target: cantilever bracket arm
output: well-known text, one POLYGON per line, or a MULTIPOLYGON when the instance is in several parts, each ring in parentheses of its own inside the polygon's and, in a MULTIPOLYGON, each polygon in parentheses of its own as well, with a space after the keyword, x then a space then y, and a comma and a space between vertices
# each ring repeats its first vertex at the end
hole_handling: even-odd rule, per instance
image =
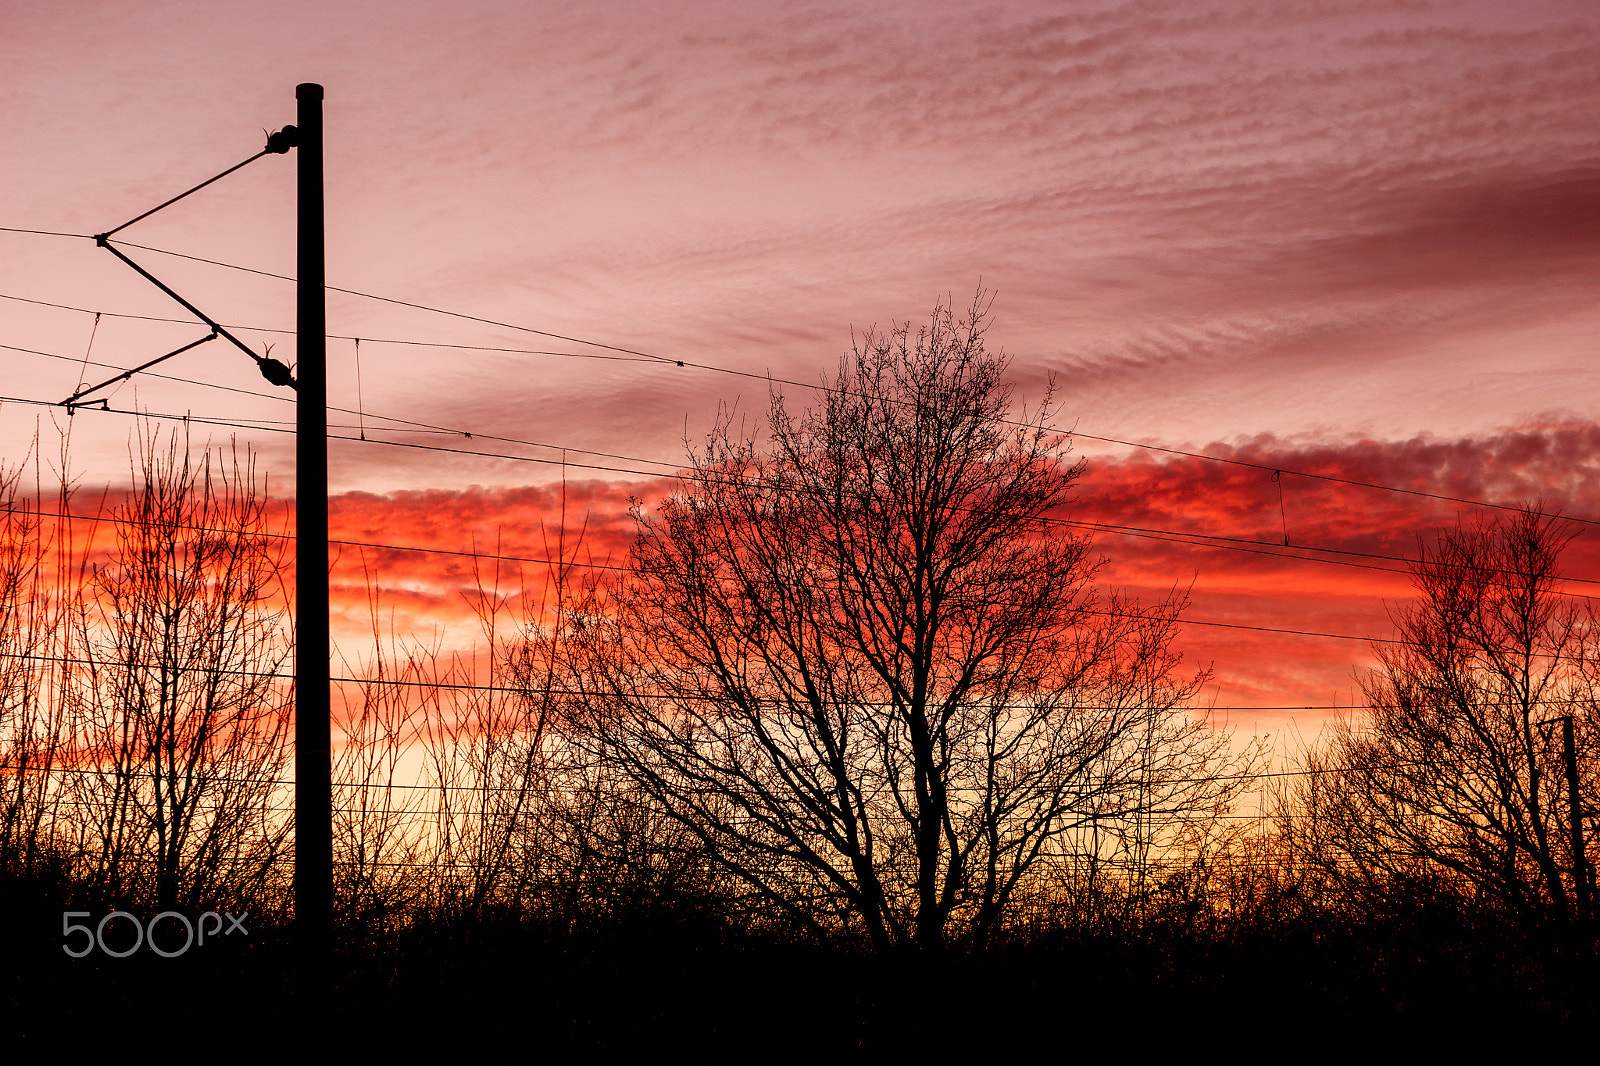
POLYGON ((269 383, 280 386, 286 385, 297 390, 297 384, 291 368, 277 360, 257 354, 225 329, 110 243, 112 235, 152 215, 268 154, 285 154, 299 143, 299 128, 293 125, 289 125, 267 135, 265 147, 255 155, 120 225, 95 236, 96 244, 108 250, 210 327, 212 332, 209 337, 185 346, 89 389, 82 389, 61 403, 71 409, 84 395, 119 381, 124 380, 152 365, 220 335, 251 357, 269 383))
POLYGON ((238 164, 104 233, 97 235, 97 239, 106 238, 150 216, 251 163, 267 154, 284 154, 299 143, 297 126, 289 125, 268 135, 266 146, 259 152, 238 164))
POLYGON ((297 383, 293 376, 291 368, 275 359, 259 355, 218 323, 134 261, 109 241, 107 233, 96 236, 96 243, 109 251, 211 328, 214 335, 223 337, 254 360, 264 377, 272 384, 297 389, 297 383))
POLYGON ((80 404, 85 396, 116 383, 130 379, 133 375, 173 357, 217 338, 220 334, 214 329, 209 335, 187 344, 100 383, 80 389, 59 404, 71 408, 80 404))

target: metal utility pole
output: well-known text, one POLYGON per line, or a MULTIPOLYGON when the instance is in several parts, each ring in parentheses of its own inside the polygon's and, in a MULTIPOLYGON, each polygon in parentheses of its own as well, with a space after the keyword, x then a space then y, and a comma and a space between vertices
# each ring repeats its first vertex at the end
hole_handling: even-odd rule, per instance
MULTIPOLYGON (((1586 921, 1592 914, 1592 888, 1583 835, 1581 797, 1576 755, 1573 715, 1566 715, 1539 722, 1540 733, 1549 740, 1544 728, 1559 722, 1563 725, 1563 751, 1569 808, 1569 843, 1572 861, 1573 881, 1574 915, 1579 922, 1586 921)), ((1533 786, 1537 793, 1538 780, 1536 775, 1533 786)))
POLYGON ((71 412, 86 403, 86 397, 220 336, 253 359, 268 383, 297 389, 297 487, 295 788, 296 852, 294 879, 296 931, 302 954, 302 971, 316 984, 324 973, 331 936, 332 888, 331 780, 326 409, 326 323, 325 304, 322 85, 306 83, 296 87, 299 126, 286 126, 271 135, 257 154, 120 225, 95 236, 95 241, 211 328, 211 334, 100 383, 79 389, 61 403, 71 412), (130 257, 110 240, 114 235, 269 154, 283 155, 298 146, 298 272, 297 313, 298 383, 292 369, 269 355, 261 355, 130 257))
POLYGON ((326 319, 325 294, 322 85, 305 83, 295 87, 298 106, 297 402, 295 733, 295 928, 300 956, 307 975, 324 971, 330 949, 332 900, 330 684, 326 407, 326 319))
POLYGON ((1567 715, 1561 719, 1563 727, 1564 755, 1568 790, 1570 821, 1570 843, 1573 863, 1577 918, 1582 922, 1590 917, 1592 902, 1583 835, 1581 802, 1575 745, 1573 716, 1567 715))

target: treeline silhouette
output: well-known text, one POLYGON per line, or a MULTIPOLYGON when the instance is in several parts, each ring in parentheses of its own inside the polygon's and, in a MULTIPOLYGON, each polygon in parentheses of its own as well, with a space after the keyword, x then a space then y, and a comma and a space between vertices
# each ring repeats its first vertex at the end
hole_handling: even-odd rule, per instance
MULTIPOLYGON (((366 568, 372 643, 336 660, 335 867, 339 1004, 352 1020, 431 1018, 441 1033, 514 1034, 536 1019, 546 1047, 646 1049, 667 1035, 710 1048, 771 1039, 821 1049, 991 1045, 1048 1016, 1136 1025, 1154 1014, 1179 1037, 1221 1010, 1264 1009, 1272 1020, 1475 1022, 1577 1023, 1595 1016, 1594 876, 1582 836, 1600 801, 1600 630, 1554 588, 1566 531, 1537 509, 1445 533, 1415 564, 1418 593, 1364 684, 1367 713, 1338 722, 1294 767, 1269 773, 1261 750, 1235 742, 1192 705, 1206 675, 1182 675, 1172 641, 1182 597, 1143 607, 1099 589, 1088 544, 1045 516, 1084 473, 1045 427, 1049 408, 1009 422, 1003 360, 984 351, 981 300, 961 319, 940 306, 926 327, 863 335, 823 408, 793 418, 775 395, 763 444, 721 418, 678 495, 639 517, 640 539, 622 571, 586 566, 581 522, 550 529, 538 584, 484 559, 465 593, 480 630, 474 647, 455 650, 386 627, 382 574, 366 568)), ((216 989, 287 1022, 292 863, 290 621, 284 530, 249 456, 152 435, 138 442, 132 491, 100 518, 75 517, 69 478, 47 486, 41 459, 0 472, 0 901, 18 933, 7 995, 27 1039, 101 1016, 103 1004, 176 1011, 221 1039, 216 989), (124 959, 66 957, 61 914, 248 913, 250 934, 169 960, 144 949, 124 959)))

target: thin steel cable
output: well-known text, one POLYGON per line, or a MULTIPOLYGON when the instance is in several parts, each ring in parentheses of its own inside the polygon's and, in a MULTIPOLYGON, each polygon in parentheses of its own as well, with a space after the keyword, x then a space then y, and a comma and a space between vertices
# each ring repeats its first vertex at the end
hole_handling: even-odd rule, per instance
POLYGON ((267 146, 254 155, 214 176, 146 211, 112 229, 100 234, 94 235, 93 240, 102 241, 142 220, 151 216, 252 163, 268 154, 283 154, 287 149, 279 150, 272 145, 278 134, 269 135, 267 146))
POLYGON ((84 378, 89 364, 89 359, 98 330, 101 319, 100 313, 96 312, 94 318, 90 336, 83 357, 76 388, 81 393, 84 378))
MULTIPOLYGON (((1151 451, 1268 472, 1275 472, 1359 488, 1401 494, 1477 507, 1513 512, 1524 511, 1523 507, 1449 495, 1287 468, 1279 464, 1269 464, 1202 453, 1055 427, 1043 427, 1049 432, 1130 448, 1151 451)), ((824 385, 690 361, 555 333, 426 305, 328 285, 330 290, 358 297, 587 345, 657 362, 761 381, 828 393, 840 391, 824 385)), ((294 281, 288 276, 151 246, 121 242, 131 247, 285 281, 294 281)), ((1535 512, 1546 517, 1565 517, 1569 521, 1590 525, 1600 525, 1600 519, 1550 515, 1545 512, 1535 512)), ((1026 423, 1003 420, 1004 424, 1038 428, 1026 423)))
MULTIPOLYGON (((1149 527, 1136 527, 1046 516, 1033 519, 1044 523, 1118 534, 1198 547, 1227 549, 1297 561, 1344 565, 1381 572, 1408 574, 1412 571, 1281 552, 1273 542, 1241 537, 1149 527)), ((437 446, 413 442, 366 439, 365 443, 475 457, 490 458, 546 465, 576 466, 584 469, 649 477, 669 477, 712 484, 720 479, 678 471, 670 473, 594 464, 570 464, 561 460, 437 446)), ((277 432, 292 432, 275 426, 291 426, 289 421, 250 420, 257 424, 247 425, 234 421, 196 416, 133 411, 106 407, 104 412, 136 417, 184 419, 210 425, 277 432)), ((1413 564, 1411 559, 1379 553, 1305 545, 1293 545, 1298 550, 1355 559, 1368 559, 1413 564)), ((484 438, 553 449, 557 446, 484 435, 484 438)), ((26 398, 0 396, 0 401, 53 406, 45 402, 26 398)), ((1561 577, 1560 582, 1600 585, 1600 579, 1561 577)), ((1479 572, 1520 576, 1511 571, 1473 566, 1479 572)), ((373 545, 398 550, 439 551, 398 545, 373 545)), ((362 438, 330 433, 329 439, 358 441, 362 438)), ((669 464, 626 456, 615 456, 627 461, 669 464)), ((1584 594, 1563 592, 1567 596, 1594 598, 1584 594)), ((610 457, 612 453, 590 453, 610 457)), ((542 560, 512 559, 511 561, 538 561, 542 560)), ((493 557, 484 553, 476 553, 486 558, 493 557)))
MULTIPOLYGON (((1336 565, 1342 565, 1380 572, 1407 574, 1411 571, 1338 560, 1303 556, 1264 549, 1270 543, 1249 538, 1228 538, 1221 535, 1125 526, 1110 524, 1051 518, 1044 521, 1059 522, 1080 528, 1100 530, 1121 535, 1215 549, 1224 549, 1271 556, 1285 559, 1336 565)), ((666 462, 624 455, 572 448, 480 433, 481 438, 565 452, 569 450, 596 456, 651 464, 670 469, 674 466, 666 462)), ((1386 561, 1408 563, 1409 559, 1384 554, 1306 545, 1294 545, 1301 550, 1359 558, 1377 559, 1386 561)), ((259 393, 164 375, 150 375, 156 377, 269 399, 291 402, 290 398, 279 395, 259 393)), ((377 415, 377 417, 428 431, 474 438, 473 432, 398 419, 390 416, 377 415)), ((475 455, 544 463, 565 462, 561 460, 546 460, 533 457, 496 455, 473 450, 448 449, 456 454, 475 455)), ((73 358, 35 350, 0 344, 0 347, 60 359, 73 358)), ((595 468, 648 476, 660 476, 667 471, 618 470, 614 468, 595 468)), ((250 422, 268 425, 291 425, 289 420, 248 419, 250 422)), ((377 442, 412 448, 424 449, 430 446, 405 442, 377 442)), ((1559 580, 1570 582, 1597 583, 1590 579, 1564 577, 1559 580)), ((687 477, 691 480, 708 480, 684 474, 680 466, 672 476, 687 477)), ((424 549, 409 549, 404 546, 382 545, 397 550, 428 550, 424 549)), ((341 408, 329 408, 342 413, 358 413, 341 408)), ((1561 593, 1582 598, 1594 598, 1575 593, 1561 593)), ((1285 546, 1289 546, 1285 517, 1285 546)), ((1279 483, 1280 506, 1282 510, 1282 489, 1279 483)), ((381 427, 386 432, 403 432, 406 430, 392 430, 381 427)), ((32 402, 21 398, 13 398, 15 402, 32 402)), ((110 364, 95 364, 119 370, 110 364)), ((367 441, 363 433, 358 439, 367 441)), ((238 428, 259 428, 258 425, 238 428)), ((1279 472, 1274 470, 1275 482, 1279 472)), ((345 436, 335 439, 352 439, 345 436)), ((337 426, 333 428, 355 428, 337 426)), ((114 413, 131 413, 119 411, 114 413)))
MULTIPOLYGON (((603 349, 645 360, 685 366, 684 362, 656 354, 474 315, 446 310, 415 302, 372 294, 327 284, 326 290, 379 302, 421 310, 456 318, 603 349)), ((147 251, 289 282, 297 280, 289 276, 160 248, 123 241, 125 245, 147 251)))
MULTIPOLYGON (((1267 543, 1205 534, 1189 534, 1180 532, 1170 537, 1157 536, 1158 531, 1129 527, 1118 528, 1102 523, 1093 523, 1067 519, 1039 518, 1042 523, 1066 525, 1072 527, 1104 530, 1199 547, 1226 546, 1210 544, 1209 540, 1226 541, 1240 541, 1247 544, 1262 544, 1267 543)), ((1389 638, 1366 637, 1273 627, 1251 626, 1246 624, 1215 622, 1179 617, 1180 624, 1200 625, 1333 639, 1360 640, 1382 643, 1407 643, 1389 638)), ((518 557, 476 552, 340 540, 329 543, 352 546, 436 554, 445 554, 484 558, 497 558, 506 561, 556 565, 557 561, 530 557, 518 557)), ((106 407, 102 409, 109 413, 150 417, 180 418, 202 424, 211 424, 275 432, 292 433, 293 429, 262 425, 243 426, 238 423, 189 415, 157 415, 146 412, 135 412, 106 407)), ((468 455, 483 456, 553 464, 559 461, 497 454, 387 441, 367 441, 375 443, 468 455)), ((571 560, 561 564, 590 569, 623 570, 628 568, 615 565, 571 560)), ((1286 559, 1317 562, 1322 560, 1262 550, 1254 553, 1273 555, 1286 559)), ((1308 547, 1304 550, 1326 551, 1342 554, 1373 557, 1376 553, 1364 553, 1308 547)), ((54 406, 43 402, 0 396, 0 401, 13 400, 20 402, 54 406)), ((1558 580, 1591 584, 1597 583, 1596 579, 1562 578, 1558 580)), ((329 439, 356 441, 360 439, 329 433, 329 439)), ((1584 594, 1562 592, 1561 595, 1587 599, 1595 598, 1584 594)), ((591 469, 616 469, 586 464, 572 464, 591 469)), ((285 538, 286 534, 261 533, 262 536, 285 538)), ((1490 573, 1503 572, 1488 568, 1474 567, 1474 569, 1490 573)), ((1361 566, 1360 568, 1386 571, 1390 568, 1361 566)), ((1403 574, 1408 571, 1389 571, 1403 574)))

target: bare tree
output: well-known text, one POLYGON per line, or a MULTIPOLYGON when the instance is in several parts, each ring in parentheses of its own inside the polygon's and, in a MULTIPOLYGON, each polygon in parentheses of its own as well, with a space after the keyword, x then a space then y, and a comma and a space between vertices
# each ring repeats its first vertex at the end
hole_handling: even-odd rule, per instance
POLYGON ((570 735, 696 836, 707 860, 774 911, 818 935, 860 930, 881 948, 904 943, 938 951, 954 934, 982 945, 999 930, 1014 895, 1082 829, 1214 808, 1231 787, 1214 774, 1227 740, 1185 708, 1204 676, 1179 677, 1172 643, 1180 599, 1146 609, 1096 592, 1089 543, 1055 519, 1085 467, 1067 461, 1065 439, 1047 428, 1050 401, 1019 423, 1009 422, 1003 358, 985 351, 982 293, 961 320, 940 305, 927 326, 866 333, 843 362, 821 408, 793 420, 779 394, 772 397, 767 450, 721 417, 678 491, 651 515, 636 507, 639 531, 629 576, 568 615, 568 641, 577 651, 571 684, 588 694, 570 709, 570 735))
POLYGON ((0 869, 27 869, 36 863, 47 846, 60 792, 58 785, 65 742, 62 704, 55 694, 65 666, 63 621, 72 607, 75 553, 72 549, 68 485, 61 484, 53 514, 46 512, 36 437, 33 450, 34 492, 31 498, 21 493, 28 462, 0 470, 0 787, 0 869))
POLYGON ((354 690, 341 684, 342 705, 333 766, 334 796, 333 808, 334 898, 342 922, 362 924, 370 935, 401 923, 416 907, 438 897, 443 871, 427 860, 432 820, 423 808, 429 799, 409 758, 427 715, 438 713, 443 695, 438 646, 400 640, 391 621, 385 631, 377 576, 361 556, 370 613, 372 643, 366 655, 353 661, 340 652, 345 674, 355 680, 354 690))
POLYGON ((1595 770, 1600 723, 1595 697, 1600 665, 1595 619, 1558 590, 1558 557, 1574 534, 1533 509, 1446 533, 1422 551, 1414 569, 1418 600, 1393 611, 1399 641, 1375 647, 1381 665, 1363 679, 1366 715, 1341 721, 1318 755, 1300 801, 1308 825, 1316 827, 1315 849, 1340 876, 1378 887, 1400 878, 1443 877, 1527 920, 1577 916, 1587 894, 1588 872, 1573 860, 1568 775, 1559 734, 1546 726, 1571 714, 1578 748, 1580 808, 1592 811, 1600 797, 1595 770))
POLYGON ((101 514, 85 515, 74 511, 75 487, 69 460, 70 433, 62 434, 57 462, 47 476, 37 431, 29 455, 18 466, 0 471, 0 781, 5 783, 0 803, 0 868, 25 872, 45 860, 62 872, 72 867, 78 857, 71 828, 76 805, 70 794, 89 771, 76 764, 70 693, 82 657, 76 621, 83 613, 101 514), (22 494, 30 479, 32 495, 22 494))
POLYGON ((186 437, 171 436, 163 448, 155 434, 140 443, 134 490, 113 513, 117 543, 112 561, 96 568, 76 626, 81 661, 67 694, 79 773, 72 777, 76 818, 91 882, 110 897, 188 908, 248 896, 273 876, 273 865, 284 853, 288 822, 274 810, 286 761, 291 692, 280 671, 292 644, 281 576, 285 541, 274 536, 266 498, 249 457, 207 452, 195 463, 186 437))
POLYGON ((554 738, 546 728, 552 709, 552 664, 536 658, 533 645, 507 637, 513 620, 520 632, 560 626, 570 572, 583 540, 583 530, 569 531, 564 523, 544 539, 548 561, 543 588, 533 589, 519 571, 513 584, 498 551, 473 557, 470 583, 459 590, 477 620, 479 639, 469 647, 445 650, 441 633, 430 643, 383 633, 379 575, 363 566, 373 625, 371 654, 348 665, 356 680, 355 697, 346 704, 336 770, 339 812, 335 823, 339 897, 350 915, 377 921, 428 905, 473 917, 489 910, 520 910, 541 893, 559 865, 555 809, 567 810, 552 775, 554 738))

